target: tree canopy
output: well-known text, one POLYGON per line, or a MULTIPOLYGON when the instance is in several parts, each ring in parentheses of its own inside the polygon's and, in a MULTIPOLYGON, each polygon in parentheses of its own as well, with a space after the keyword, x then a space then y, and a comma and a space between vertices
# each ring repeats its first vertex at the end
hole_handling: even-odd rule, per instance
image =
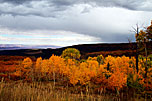
POLYGON ((65 49, 62 53, 61 56, 64 58, 76 59, 80 59, 80 57, 81 55, 79 50, 74 48, 69 48, 65 49))

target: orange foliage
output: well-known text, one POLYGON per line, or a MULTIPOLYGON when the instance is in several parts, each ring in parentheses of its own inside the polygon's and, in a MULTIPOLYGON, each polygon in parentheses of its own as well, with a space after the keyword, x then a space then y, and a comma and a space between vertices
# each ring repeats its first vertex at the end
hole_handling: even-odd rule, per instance
POLYGON ((28 57, 24 59, 22 63, 24 69, 30 69, 31 68, 33 63, 32 64, 32 60, 28 57))
POLYGON ((42 67, 42 58, 40 57, 38 58, 37 58, 36 62, 36 66, 35 67, 36 71, 40 71, 42 67))
POLYGON ((107 84, 108 88, 109 88, 113 90, 115 90, 117 87, 117 90, 119 90, 125 86, 127 85, 127 75, 122 72, 118 69, 117 70, 117 71, 112 74, 108 79, 108 86, 107 84))
POLYGON ((35 72, 36 73, 42 78, 46 77, 52 80, 54 80, 54 82, 61 80, 65 80, 69 83, 75 86, 75 85, 79 84, 80 85, 87 85, 91 82, 92 82, 97 85, 103 86, 106 88, 113 90, 118 89, 116 90, 120 90, 124 87, 127 86, 127 80, 130 74, 130 81, 131 83, 135 83, 137 82, 145 87, 149 89, 152 89, 152 78, 151 80, 152 74, 152 68, 150 67, 149 66, 147 80, 144 80, 144 75, 145 71, 144 66, 145 60, 143 59, 139 59, 139 72, 137 75, 135 65, 136 67, 136 61, 134 57, 129 58, 129 57, 124 56, 120 57, 115 57, 111 56, 105 57, 103 61, 99 64, 97 60, 97 57, 92 57, 94 58, 89 57, 85 62, 80 62, 74 59, 65 59, 60 56, 57 56, 53 55, 48 59, 42 59, 40 56, 36 61, 32 61, 29 57, 25 58, 22 62, 16 60, 6 61, 0 61, 0 72, 4 74, 0 75, 2 77, 8 78, 8 75, 12 76, 12 78, 19 77, 21 77, 25 79, 32 79, 32 78, 35 72))
POLYGON ((89 83, 89 81, 97 75, 97 70, 98 66, 99 66, 97 61, 89 60, 86 62, 82 62, 80 65, 80 70, 79 68, 80 76, 80 84, 84 85, 89 83))

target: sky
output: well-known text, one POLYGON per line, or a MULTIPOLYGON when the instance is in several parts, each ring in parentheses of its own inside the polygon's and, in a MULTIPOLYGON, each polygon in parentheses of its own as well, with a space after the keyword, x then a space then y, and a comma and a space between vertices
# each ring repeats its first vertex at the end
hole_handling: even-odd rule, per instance
POLYGON ((120 43, 128 42, 128 39, 135 42, 135 34, 132 27, 136 27, 137 22, 141 28, 149 26, 152 19, 152 0, 0 0, 0 44, 15 44, 38 45, 48 45, 67 46, 80 44, 101 43, 117 43, 122 42, 120 43))

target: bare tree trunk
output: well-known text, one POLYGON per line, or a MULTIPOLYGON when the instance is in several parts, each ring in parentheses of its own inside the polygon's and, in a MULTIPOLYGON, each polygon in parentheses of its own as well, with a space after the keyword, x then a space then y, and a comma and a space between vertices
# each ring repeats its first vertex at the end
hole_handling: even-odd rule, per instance
POLYGON ((54 85, 55 87, 55 73, 53 69, 53 75, 54 85))
MULTIPOLYGON (((138 54, 139 56, 138 51, 138 41, 137 43, 136 46, 137 44, 136 49, 136 68, 138 74, 138 54)), ((137 38, 139 34, 139 28, 137 23, 136 27, 137 25, 137 31, 136 29, 137 33, 137 38)))
POLYGON ((147 56, 148 58, 147 51, 147 46, 145 41, 144 45, 145 43, 145 54, 146 58, 145 71, 145 79, 147 79, 147 74, 148 70, 147 65, 147 56))
POLYGON ((138 43, 136 43, 136 68, 138 74, 138 43))

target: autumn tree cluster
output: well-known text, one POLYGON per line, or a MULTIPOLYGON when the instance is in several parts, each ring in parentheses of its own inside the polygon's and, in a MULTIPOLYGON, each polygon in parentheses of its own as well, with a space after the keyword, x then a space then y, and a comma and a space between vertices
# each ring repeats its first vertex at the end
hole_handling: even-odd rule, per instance
MULTIPOLYGON (((144 77, 145 73, 144 66, 145 68, 145 58, 141 56, 139 58, 139 71, 137 74, 136 69, 136 62, 134 57, 129 58, 129 57, 124 56, 120 57, 114 57, 112 56, 104 57, 100 55, 96 57, 90 57, 86 60, 80 61, 82 60, 77 60, 76 55, 74 55, 73 51, 71 53, 68 51, 68 54, 64 51, 62 55, 61 56, 57 56, 53 55, 48 59, 42 59, 41 57, 37 58, 36 62, 34 62, 29 58, 25 58, 22 63, 18 68, 15 73, 18 76, 22 79, 26 80, 35 81, 53 81, 55 86, 56 82, 64 82, 61 84, 66 85, 76 86, 79 85, 86 86, 92 84, 92 85, 96 85, 101 88, 102 87, 103 87, 110 90, 118 90, 118 91, 128 86, 129 87, 136 87, 136 88, 141 90, 145 88, 152 89, 152 77, 151 79, 152 73, 152 67, 151 69, 152 63, 152 57, 148 57, 148 61, 150 68, 149 66, 147 77, 148 82, 144 83, 145 79, 144 77), (64 55, 67 54, 68 58, 64 55)), ((79 52, 78 57, 81 56, 79 52)), ((78 51, 77 49, 72 50, 78 51)), ((71 50, 71 49, 67 49, 65 50, 71 50)))
MULTIPOLYGON (((151 59, 152 49, 151 45, 152 41, 152 22, 151 20, 151 25, 147 27, 146 27, 138 32, 137 30, 136 37, 137 47, 136 66, 138 68, 138 57, 137 59, 138 54, 142 55, 142 58, 140 55, 140 59, 141 59, 142 59, 142 65, 144 67, 144 71, 143 71, 144 73, 145 83, 147 83, 148 85, 149 81, 149 70, 151 70, 151 62, 150 64, 151 59)), ((140 62, 141 60, 139 60, 140 62)))

